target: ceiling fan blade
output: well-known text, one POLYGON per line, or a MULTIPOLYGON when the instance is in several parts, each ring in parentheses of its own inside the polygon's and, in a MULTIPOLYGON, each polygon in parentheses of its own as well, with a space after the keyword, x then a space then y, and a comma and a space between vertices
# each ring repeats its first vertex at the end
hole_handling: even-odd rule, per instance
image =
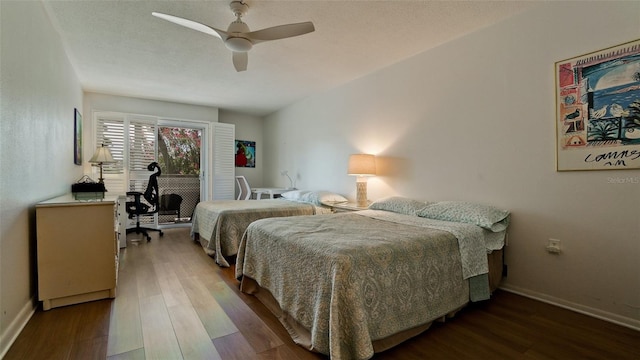
POLYGON ((190 20, 174 16, 156 12, 152 12, 153 16, 163 19, 182 26, 198 31, 214 36, 223 40, 227 39, 227 34, 225 31, 221 30, 190 20))
POLYGON ((235 52, 234 50, 232 57, 233 63, 236 70, 238 72, 246 71, 248 62, 248 53, 246 52, 235 52))
POLYGON ((264 41, 275 40, 297 36, 312 32, 315 30, 314 26, 312 22, 304 22, 302 23, 298 23, 276 26, 264 29, 246 33, 244 35, 248 37, 254 44, 264 41))

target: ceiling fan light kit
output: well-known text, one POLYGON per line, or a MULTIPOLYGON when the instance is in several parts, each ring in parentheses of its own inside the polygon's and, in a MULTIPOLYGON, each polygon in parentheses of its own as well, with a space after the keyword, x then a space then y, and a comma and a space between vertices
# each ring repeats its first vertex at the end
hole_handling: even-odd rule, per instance
POLYGON ((224 43, 227 48, 233 52, 232 57, 233 63, 235 68, 238 72, 246 70, 248 61, 247 53, 254 45, 262 42, 282 39, 301 35, 315 31, 314 26, 312 22, 306 22, 276 26, 255 31, 250 31, 249 26, 241 20, 242 16, 248 12, 249 5, 241 1, 235 0, 230 2, 230 8, 236 18, 228 27, 226 31, 220 30, 213 27, 190 20, 166 14, 156 12, 152 12, 153 16, 172 22, 176 24, 220 38, 224 43))
POLYGON ((245 52, 249 51, 252 47, 253 45, 250 40, 246 39, 247 38, 235 37, 230 37, 225 42, 225 46, 230 50, 238 52, 245 52))

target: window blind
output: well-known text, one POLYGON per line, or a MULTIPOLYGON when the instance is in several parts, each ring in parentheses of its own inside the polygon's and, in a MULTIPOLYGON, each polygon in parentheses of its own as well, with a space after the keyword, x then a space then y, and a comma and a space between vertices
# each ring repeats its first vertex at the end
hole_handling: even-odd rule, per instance
POLYGON ((115 163, 103 165, 103 171, 105 186, 108 191, 116 193, 125 193, 125 130, 125 121, 124 117, 117 114, 104 113, 96 114, 95 128, 96 144, 98 146, 103 145, 109 148, 115 163))

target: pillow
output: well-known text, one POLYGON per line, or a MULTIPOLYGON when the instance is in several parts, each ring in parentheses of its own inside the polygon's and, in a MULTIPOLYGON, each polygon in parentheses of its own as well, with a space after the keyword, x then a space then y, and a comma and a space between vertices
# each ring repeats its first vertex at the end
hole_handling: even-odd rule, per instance
POLYGON ((408 215, 416 215, 417 211, 425 207, 427 205, 432 203, 428 202, 423 202, 404 197, 396 196, 392 196, 386 198, 380 199, 373 202, 369 207, 369 209, 378 210, 383 210, 408 215))
POLYGON ((476 225, 495 232, 506 230, 509 223, 509 211, 499 209, 492 206, 469 202, 465 202, 444 201, 428 205, 416 213, 418 216, 432 219, 468 223, 476 225))
POLYGON ((321 205, 322 203, 345 202, 349 201, 341 195, 332 192, 326 191, 311 191, 301 196, 300 201, 311 203, 317 205, 321 205))
POLYGON ((297 201, 305 194, 310 192, 307 190, 292 190, 294 191, 290 191, 282 193, 281 196, 282 197, 288 200, 297 201))

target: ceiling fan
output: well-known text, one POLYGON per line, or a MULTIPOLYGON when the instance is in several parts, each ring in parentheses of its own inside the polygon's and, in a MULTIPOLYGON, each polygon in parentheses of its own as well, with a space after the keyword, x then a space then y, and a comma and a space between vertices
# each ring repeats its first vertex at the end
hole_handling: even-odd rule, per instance
POLYGON ((231 10, 237 19, 231 23, 225 31, 190 20, 166 14, 156 12, 152 12, 153 16, 169 21, 182 26, 214 36, 222 40, 227 48, 232 51, 232 58, 235 69, 239 72, 247 70, 248 57, 247 53, 254 45, 262 42, 287 38, 301 35, 315 31, 313 23, 309 22, 296 23, 271 27, 255 31, 250 31, 248 25, 241 20, 242 16, 246 14, 249 8, 248 4, 241 1, 235 0, 230 2, 230 6, 231 10))

